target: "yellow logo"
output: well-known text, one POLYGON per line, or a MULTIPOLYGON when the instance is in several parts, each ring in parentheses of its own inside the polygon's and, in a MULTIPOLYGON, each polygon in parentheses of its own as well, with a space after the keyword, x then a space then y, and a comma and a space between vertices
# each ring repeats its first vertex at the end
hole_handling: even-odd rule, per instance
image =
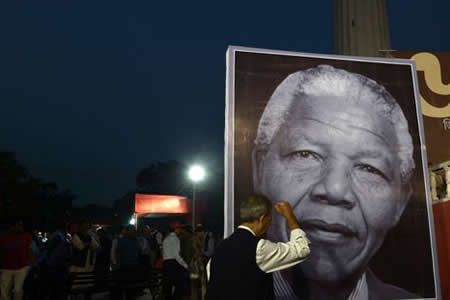
MULTIPOLYGON (((442 80, 441 69, 440 63, 436 56, 430 53, 423 52, 415 54, 412 58, 416 61, 417 71, 423 71, 424 75, 425 81, 428 87, 433 93, 446 96, 450 95, 450 84, 443 84, 442 80)), ((444 118, 450 116, 450 102, 444 107, 436 107, 432 105, 421 95, 421 101, 422 111, 423 115, 430 117, 437 118, 444 118)))

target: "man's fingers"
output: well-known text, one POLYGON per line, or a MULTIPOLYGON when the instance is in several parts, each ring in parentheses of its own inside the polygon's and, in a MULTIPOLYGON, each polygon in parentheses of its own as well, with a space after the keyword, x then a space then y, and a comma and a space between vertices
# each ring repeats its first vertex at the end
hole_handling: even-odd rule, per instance
POLYGON ((292 213, 292 208, 289 202, 285 201, 277 201, 274 206, 276 211, 280 214, 284 216, 288 215, 288 214, 292 213))
POLYGON ((280 213, 281 210, 280 209, 279 205, 276 204, 274 207, 277 212, 280 213))
POLYGON ((278 207, 280 209, 290 209, 291 207, 289 202, 285 201, 278 201, 275 205, 275 207, 278 207))

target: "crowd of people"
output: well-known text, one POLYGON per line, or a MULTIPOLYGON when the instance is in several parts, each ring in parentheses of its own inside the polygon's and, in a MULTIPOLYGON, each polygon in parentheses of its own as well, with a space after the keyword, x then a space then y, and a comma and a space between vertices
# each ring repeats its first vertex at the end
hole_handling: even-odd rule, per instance
POLYGON ((153 299, 190 299, 193 293, 202 300, 206 292, 206 277, 205 266, 215 247, 215 236, 199 225, 193 231, 192 226, 177 223, 171 225, 167 235, 148 225, 137 228, 133 225, 122 226, 119 232, 115 234, 109 228, 92 226, 88 221, 81 221, 75 228, 66 222, 55 224, 47 234, 36 230, 29 232, 25 230, 22 220, 16 219, 8 222, 8 228, 0 233, 0 282, 1 300, 14 299, 65 299, 74 290, 83 291, 82 296, 88 300, 101 286, 110 299, 135 299, 144 293, 150 293, 153 299), (73 280, 84 275, 89 275, 92 280, 73 280), (156 274, 161 280, 150 280, 156 274), (133 288, 124 289, 125 285, 133 288))

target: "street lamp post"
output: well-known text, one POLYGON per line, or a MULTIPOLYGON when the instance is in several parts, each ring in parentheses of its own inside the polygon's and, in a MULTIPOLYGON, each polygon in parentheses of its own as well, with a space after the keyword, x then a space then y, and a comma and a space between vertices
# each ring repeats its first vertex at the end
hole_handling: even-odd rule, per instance
POLYGON ((193 189, 192 187, 193 192, 193 196, 192 205, 193 203, 192 212, 192 228, 193 232, 195 232, 196 224, 195 220, 196 220, 196 187, 196 182, 193 182, 193 189))
MULTIPOLYGON (((192 229, 194 233, 194 236, 192 240, 194 247, 195 239, 196 212, 196 184, 203 180, 205 177, 206 173, 203 167, 199 165, 194 165, 189 168, 188 172, 188 176, 191 181, 193 185, 192 211, 192 229)), ((191 263, 191 271, 190 275, 191 283, 191 299, 194 300, 201 299, 201 286, 199 274, 199 268, 198 264, 200 260, 198 256, 197 259, 193 259, 191 263)))
POLYGON ((204 179, 206 175, 206 173, 203 167, 199 165, 194 165, 189 168, 188 175, 189 179, 192 181, 193 185, 193 189, 192 208, 192 227, 193 231, 195 231, 195 227, 196 223, 195 224, 196 218, 196 184, 204 179))

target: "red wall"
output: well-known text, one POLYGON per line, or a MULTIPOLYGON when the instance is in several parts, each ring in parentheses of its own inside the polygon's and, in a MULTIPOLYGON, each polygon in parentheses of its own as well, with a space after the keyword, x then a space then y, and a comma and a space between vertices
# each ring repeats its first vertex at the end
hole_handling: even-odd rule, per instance
POLYGON ((450 255, 449 251, 450 247, 450 201, 435 203, 433 206, 434 221, 435 231, 437 243, 437 248, 439 264, 439 270, 441 285, 442 300, 450 300, 450 255))

